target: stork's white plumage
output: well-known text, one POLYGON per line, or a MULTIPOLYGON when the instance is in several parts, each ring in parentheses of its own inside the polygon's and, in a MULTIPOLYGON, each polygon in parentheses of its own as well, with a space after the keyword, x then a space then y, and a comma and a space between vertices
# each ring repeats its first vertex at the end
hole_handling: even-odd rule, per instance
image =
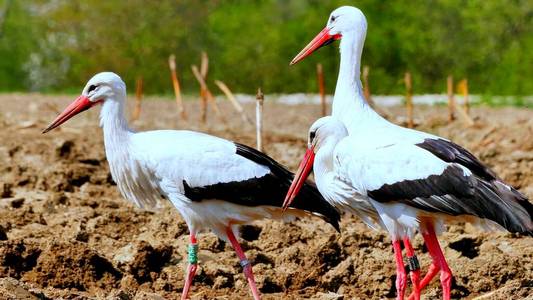
MULTIPOLYGON (((340 69, 331 114, 341 122, 322 120, 315 123, 315 127, 329 123, 334 137, 344 130, 348 134, 335 148, 335 153, 325 150, 324 155, 329 157, 329 170, 335 166, 336 175, 330 178, 352 186, 354 195, 362 196, 370 202, 380 216, 379 221, 391 234, 397 265, 397 290, 399 299, 403 298, 406 285, 406 277, 399 240, 403 240, 409 260, 416 268, 417 262, 410 241, 415 231, 421 231, 433 261, 426 276, 419 282, 419 271, 411 272, 414 289, 413 298, 418 299, 422 288, 441 270, 441 281, 444 299, 449 299, 452 275, 440 248, 435 232, 445 221, 456 220, 492 225, 496 224, 512 232, 533 235, 533 205, 520 193, 500 179, 467 150, 445 139, 426 133, 401 127, 389 122, 377 114, 364 100, 360 78, 360 62, 367 26, 365 17, 359 9, 345 6, 337 9, 331 13, 326 26, 290 63, 295 64, 322 46, 340 39, 340 69)), ((318 187, 327 199, 331 201, 319 178, 328 169, 318 170, 315 162, 318 187)), ((311 162, 313 150, 307 150, 306 161, 311 162)), ((311 171, 301 165, 300 171, 311 171)), ((342 197, 336 196, 337 202, 342 197)))
MULTIPOLYGON (((136 133, 129 128, 124 117, 124 105, 126 94, 126 86, 119 76, 110 72, 102 72, 90 79, 80 96, 42 132, 48 132, 84 110, 101 103, 100 124, 103 129, 106 155, 112 175, 122 195, 127 199, 142 207, 155 207, 161 199, 169 199, 185 220, 190 230, 189 269, 181 299, 186 299, 196 270, 197 233, 205 229, 211 229, 222 239, 230 242, 236 250, 251 288, 254 299, 259 299, 259 293, 255 284, 251 267, 235 237, 235 226, 263 218, 282 218, 281 204, 294 175, 266 155, 250 147, 205 134, 190 131, 161 130, 136 133)), ((338 229, 339 214, 329 203, 322 198, 315 186, 309 183, 305 185, 304 200, 297 201, 285 219, 312 214, 318 215, 338 229)))

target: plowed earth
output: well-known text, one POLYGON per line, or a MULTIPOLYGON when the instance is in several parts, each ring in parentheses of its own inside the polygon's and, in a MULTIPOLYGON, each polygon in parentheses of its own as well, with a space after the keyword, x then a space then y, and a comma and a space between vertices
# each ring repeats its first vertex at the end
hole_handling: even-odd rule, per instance
MULTIPOLYGON (((105 156, 101 130, 98 126, 98 107, 78 116, 59 129, 42 136, 40 132, 72 98, 10 93, 0 98, 0 299, 174 299, 179 297, 184 281, 188 229, 179 214, 169 205, 156 212, 139 210, 120 196, 111 178, 105 156)), ((241 239, 244 249, 252 262, 259 288, 265 299, 374 299, 395 298, 395 270, 390 241, 384 232, 370 230, 355 217, 344 216, 341 235, 320 219, 305 219, 287 223, 264 220, 242 228, 241 239)), ((468 224, 451 225, 440 238, 454 275, 452 298, 485 299, 533 299, 533 239, 504 232, 484 232, 468 224)), ((445 107, 415 107, 417 128, 449 138, 471 150, 503 178, 529 197, 533 198, 533 111, 529 109, 475 107, 471 110, 477 125, 467 128, 461 120, 448 125, 445 107)), ((191 294, 192 299, 247 299, 251 296, 232 248, 209 233, 202 233, 200 237, 199 269, 191 294)), ((175 102, 150 99, 144 102, 141 118, 131 125, 138 130, 182 128, 199 130, 250 145, 255 145, 254 126, 244 124, 228 103, 219 103, 228 123, 224 125, 210 110, 208 124, 199 126, 198 103, 188 102, 189 122, 179 122, 175 102)), ((319 115, 319 107, 311 105, 288 106, 269 102, 267 97, 265 105, 265 149, 270 155, 294 171, 305 148, 308 127, 319 115)), ((418 235, 415 243, 424 271, 431 261, 418 235)), ((435 280, 424 292, 426 300, 441 297, 439 282, 435 280)), ((403 123, 404 109, 387 108, 393 122, 403 123)), ((246 110, 252 116, 253 106, 247 105, 246 110)))

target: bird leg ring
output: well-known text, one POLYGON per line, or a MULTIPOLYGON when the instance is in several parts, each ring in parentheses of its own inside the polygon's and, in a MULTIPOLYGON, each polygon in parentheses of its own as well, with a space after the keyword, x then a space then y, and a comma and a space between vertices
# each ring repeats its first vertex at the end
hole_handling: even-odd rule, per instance
POLYGON ((420 285, 420 265, 417 257, 414 251, 414 249, 408 237, 403 237, 403 243, 406 251, 407 263, 409 269, 409 273, 412 284, 412 292, 414 300, 419 300, 421 292, 420 285))
POLYGON ((246 266, 251 265, 250 261, 246 259, 242 260, 240 262, 241 267, 245 268, 246 266))
POLYGON ((197 254, 198 252, 198 244, 190 244, 188 248, 188 260, 190 264, 197 264, 198 260, 197 254))
POLYGON ((409 269, 410 273, 411 272, 415 271, 420 270, 420 265, 416 255, 409 257, 407 257, 407 265, 409 269))

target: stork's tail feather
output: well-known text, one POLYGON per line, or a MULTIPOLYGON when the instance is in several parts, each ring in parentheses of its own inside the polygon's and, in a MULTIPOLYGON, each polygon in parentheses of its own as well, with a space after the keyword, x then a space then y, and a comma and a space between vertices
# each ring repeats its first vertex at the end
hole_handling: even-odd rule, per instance
MULTIPOLYGON (((340 231, 339 227, 340 215, 338 211, 322 197, 315 184, 312 183, 307 180, 291 205, 291 207, 303 210, 318 216, 320 217, 330 224, 338 231, 340 231)), ((283 188, 279 189, 280 195, 279 200, 279 207, 281 207, 285 196, 286 195, 294 177, 294 174, 285 167, 277 162, 266 154, 246 145, 238 143, 234 143, 236 147, 236 153, 250 160, 262 165, 267 166, 276 177, 283 188)))
POLYGON ((477 187, 479 194, 487 203, 491 203, 490 212, 488 218, 496 222, 509 231, 533 236, 533 204, 522 194, 513 188, 499 180, 493 180, 490 182, 483 180, 479 180, 481 184, 477 187))

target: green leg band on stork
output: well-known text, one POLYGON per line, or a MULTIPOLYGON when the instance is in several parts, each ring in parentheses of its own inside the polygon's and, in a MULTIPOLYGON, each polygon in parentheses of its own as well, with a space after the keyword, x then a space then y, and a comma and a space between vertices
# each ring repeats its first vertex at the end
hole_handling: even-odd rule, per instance
POLYGON ((198 255, 197 257, 198 251, 198 244, 189 244, 188 251, 188 260, 190 264, 197 264, 198 262, 198 255))

